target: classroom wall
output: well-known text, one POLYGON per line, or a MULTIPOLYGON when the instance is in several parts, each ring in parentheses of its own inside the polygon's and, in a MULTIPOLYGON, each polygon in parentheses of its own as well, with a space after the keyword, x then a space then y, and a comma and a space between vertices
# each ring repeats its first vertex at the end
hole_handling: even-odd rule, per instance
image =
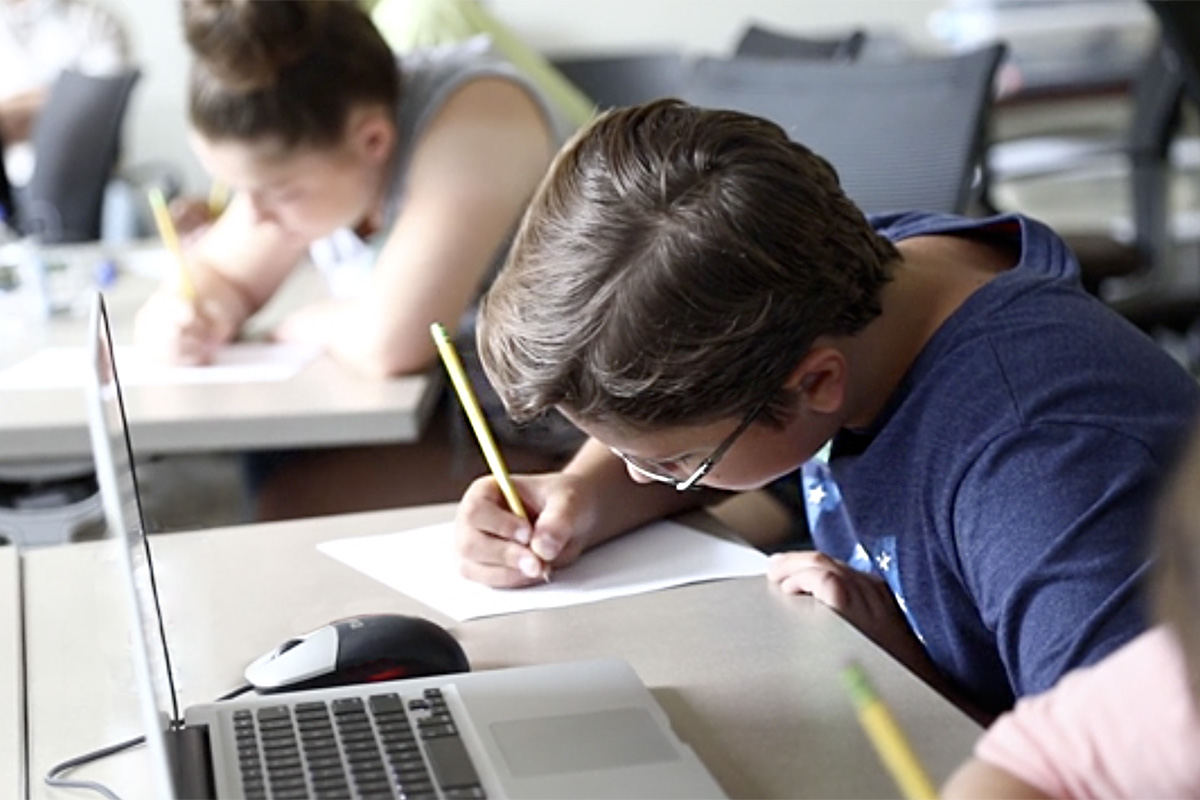
MULTIPOLYGON (((798 31, 842 31, 860 25, 893 32, 923 47, 934 43, 926 23, 933 12, 946 5, 946 0, 486 0, 490 8, 536 46, 550 53, 593 50, 616 51, 652 46, 674 46, 697 52, 727 52, 742 25, 751 19, 798 31)), ((185 82, 188 58, 180 27, 178 0, 104 0, 130 24, 134 47, 144 72, 133 97, 126 129, 124 163, 132 165, 160 161, 178 164, 189 190, 204 191, 208 181, 187 145, 185 82)))
POLYGON ((949 0, 607 0, 489 0, 489 7, 541 49, 552 53, 586 49, 617 50, 669 44, 692 50, 728 52, 742 26, 750 19, 797 32, 840 32, 859 25, 898 32, 922 46, 933 42, 926 22, 932 13, 948 5, 949 0))

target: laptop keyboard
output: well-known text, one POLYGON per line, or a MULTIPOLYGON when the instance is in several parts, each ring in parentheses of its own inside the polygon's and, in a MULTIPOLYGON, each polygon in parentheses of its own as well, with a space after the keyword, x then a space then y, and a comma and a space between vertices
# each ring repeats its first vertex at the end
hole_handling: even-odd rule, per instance
POLYGON ((418 800, 482 798, 486 796, 440 689, 427 689, 422 696, 406 699, 395 693, 263 707, 235 711, 233 717, 242 787, 246 800, 318 798, 401 798, 418 800))

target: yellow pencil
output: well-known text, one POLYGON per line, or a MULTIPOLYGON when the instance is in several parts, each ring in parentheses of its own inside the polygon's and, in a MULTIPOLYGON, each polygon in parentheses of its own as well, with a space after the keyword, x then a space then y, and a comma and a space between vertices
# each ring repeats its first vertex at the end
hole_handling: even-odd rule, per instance
MULTIPOLYGON (((489 467, 513 513, 528 522, 529 518, 522 502, 510 478, 506 465, 493 437, 453 342, 442 325, 434 322, 430 329, 437 348, 463 408, 467 415, 489 467)), ((549 567, 544 567, 542 579, 549 582, 549 567)))
POLYGON ((215 219, 221 215, 228 203, 229 190, 226 185, 218 181, 213 181, 210 186, 207 204, 210 219, 215 219))
POLYGON ((888 708, 877 694, 868 677, 860 665, 852 662, 843 669, 843 682, 858 712, 860 722, 882 761, 889 771, 904 797, 910 800, 936 800, 937 792, 901 729, 888 708))
POLYGON ((159 234, 164 244, 176 260, 178 272, 178 284, 180 292, 187 300, 195 300, 195 288, 182 249, 177 232, 168 210, 166 202, 161 190, 157 187, 153 187, 148 192, 149 200, 159 234))

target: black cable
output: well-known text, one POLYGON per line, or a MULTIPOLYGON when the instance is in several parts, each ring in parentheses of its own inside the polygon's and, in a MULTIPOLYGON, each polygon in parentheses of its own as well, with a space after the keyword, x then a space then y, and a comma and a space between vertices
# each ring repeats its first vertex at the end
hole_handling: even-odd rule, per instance
POLYGON ((217 698, 218 702, 230 700, 252 690, 254 687, 250 684, 245 684, 217 698))
MULTIPOLYGON (((109 746, 104 747, 64 761, 52 767, 44 777, 44 783, 48 786, 57 788, 80 789, 97 792, 109 800, 121 800, 120 796, 103 784, 94 781, 69 779, 60 777, 67 772, 145 743, 145 736, 137 736, 109 746)), ((253 689, 253 685, 245 684, 217 698, 218 702, 235 698, 253 689)))
POLYGON ((96 781, 66 779, 60 776, 68 771, 145 743, 145 736, 138 736, 113 745, 108 746, 62 762, 51 768, 44 777, 44 783, 50 787, 92 790, 111 800, 122 800, 119 796, 104 785, 96 781))

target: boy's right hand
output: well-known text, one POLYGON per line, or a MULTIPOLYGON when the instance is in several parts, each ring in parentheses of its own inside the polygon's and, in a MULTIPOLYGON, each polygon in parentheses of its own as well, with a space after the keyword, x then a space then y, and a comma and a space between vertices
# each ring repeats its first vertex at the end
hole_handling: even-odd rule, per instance
POLYGON ((456 548, 460 561, 460 571, 467 578, 496 588, 515 588, 540 583, 545 572, 571 564, 588 545, 588 532, 594 528, 598 513, 595 494, 587 490, 587 482, 579 476, 559 472, 539 475, 514 476, 512 480, 532 521, 532 526, 511 512, 496 481, 489 475, 473 481, 460 501, 455 518, 456 548))
POLYGON ((171 364, 200 365, 212 363, 219 349, 234 337, 241 322, 228 306, 213 298, 186 299, 176 291, 164 288, 153 294, 136 314, 134 335, 136 345, 158 361, 171 364))

